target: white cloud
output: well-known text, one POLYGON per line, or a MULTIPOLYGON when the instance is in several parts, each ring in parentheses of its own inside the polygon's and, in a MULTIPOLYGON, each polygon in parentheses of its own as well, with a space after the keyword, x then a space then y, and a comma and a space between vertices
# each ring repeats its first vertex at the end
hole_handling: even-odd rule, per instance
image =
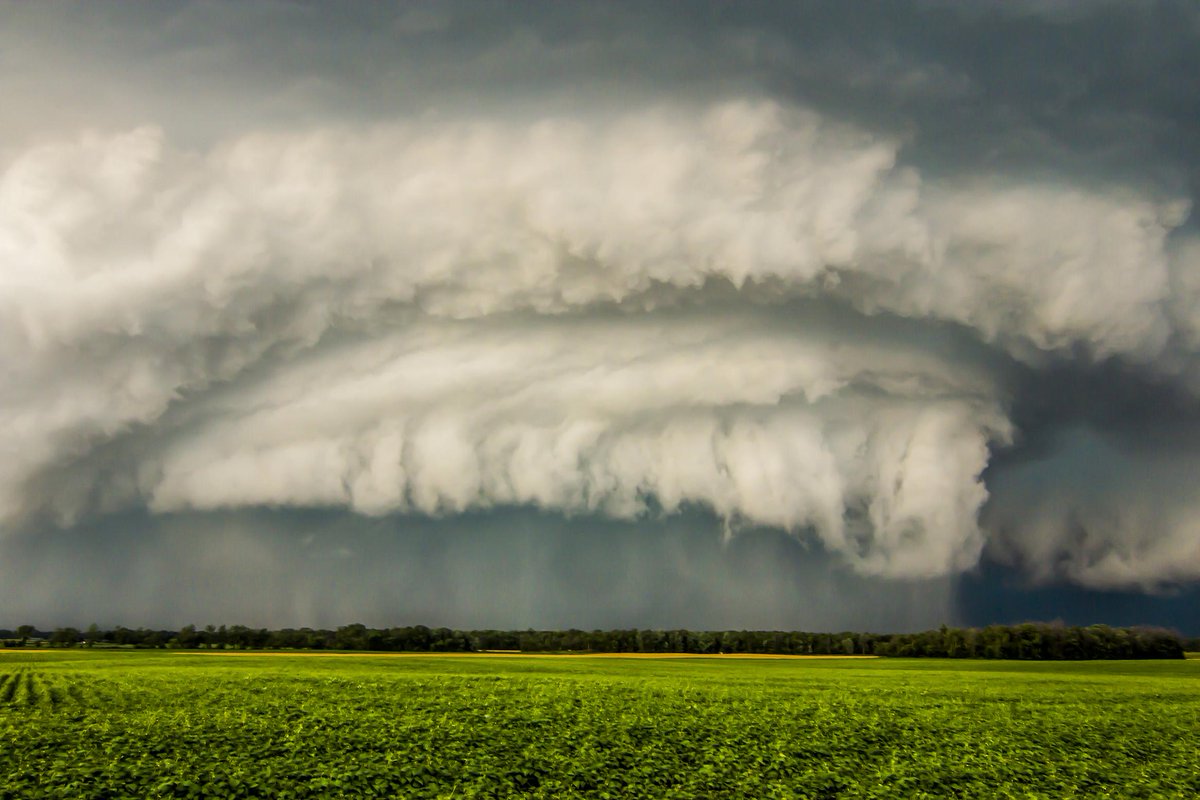
POLYGON ((1173 276, 1166 238, 1181 216, 1172 204, 1115 190, 977 180, 932 180, 897 164, 899 143, 802 110, 762 102, 643 110, 597 120, 439 121, 239 136, 201 153, 177 148, 152 127, 38 145, 12 157, 0 178, 0 514, 52 513, 64 520, 133 504, 161 510, 283 506, 344 506, 372 515, 400 509, 446 514, 510 503, 627 516, 699 503, 734 521, 782 527, 816 539, 864 574, 941 576, 971 567, 984 543, 975 518, 988 493, 980 480, 990 445, 1009 437, 1004 379, 946 345, 951 322, 1033 364, 1048 353, 1158 363, 1182 316, 1167 303, 1173 276), (877 312, 912 319, 899 334, 877 312))
POLYGON ((1007 473, 996 491, 1004 493, 1007 501, 991 510, 989 525, 997 530, 991 546, 998 559, 1020 565, 1037 580, 1065 579, 1090 587, 1156 591, 1200 578, 1200 504, 1195 497, 1194 478, 1200 465, 1200 455, 1194 446, 1176 442, 1165 448, 1137 446, 1086 428, 1064 430, 1048 456, 1007 473))

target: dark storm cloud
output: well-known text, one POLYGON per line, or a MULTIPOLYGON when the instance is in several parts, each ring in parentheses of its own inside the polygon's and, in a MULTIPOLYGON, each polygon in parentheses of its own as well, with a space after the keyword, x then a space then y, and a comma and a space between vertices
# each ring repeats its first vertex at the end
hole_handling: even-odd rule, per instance
POLYGON ((623 626, 842 630, 868 619, 881 630, 912 630, 955 618, 951 580, 918 582, 868 580, 839 571, 825 556, 774 530, 722 541, 720 520, 693 510, 650 527, 592 517, 570 519, 528 511, 511 511, 441 520, 406 517, 358 521, 337 513, 285 511, 195 515, 116 515, 89 530, 69 529, 41 539, 10 541, 0 575, 5 584, 22 583, 26 590, 5 600, 6 615, 40 624, 180 625, 209 618, 254 625, 299 624, 334 627, 351 619, 382 627, 415 620, 431 626, 517 628, 607 628, 623 626))
POLYGON ((1200 10, 1193 3, 865 3, 354 5, 278 3, 7 5, 0 36, 0 238, 0 515, 9 577, 38 572, 47 588, 67 582, 67 552, 147 560, 121 600, 103 569, 57 606, 68 612, 103 594, 120 614, 153 604, 167 618, 268 606, 261 624, 297 623, 389 607, 471 625, 492 607, 547 624, 624 623, 784 618, 794 612, 840 624, 829 597, 877 598, 843 606, 868 621, 915 580, 933 595, 908 621, 946 615, 945 584, 987 559, 1018 567, 1028 580, 1162 591, 1200 579, 1200 516, 1188 478, 1200 464, 1200 242, 1192 210, 1200 183, 1200 10), (230 590, 173 602, 160 565, 219 555, 225 548, 271 576, 246 597, 230 590), (323 509, 321 539, 368 542, 378 557, 327 564, 278 526, 289 512, 262 509, 323 509), (405 600, 378 564, 445 579, 405 600), (657 597, 640 565, 691 551, 657 597), (366 577, 342 605, 309 587, 356 570, 366 577), (478 568, 522 551, 516 592, 478 568), (723 549, 698 507, 717 517, 733 543, 723 549), (573 572, 578 564, 608 564, 607 577, 573 572))

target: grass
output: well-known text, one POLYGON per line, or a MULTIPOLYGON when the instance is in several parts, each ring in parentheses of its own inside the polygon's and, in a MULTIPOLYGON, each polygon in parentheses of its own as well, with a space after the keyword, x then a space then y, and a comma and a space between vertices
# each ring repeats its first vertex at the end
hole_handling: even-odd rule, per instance
POLYGON ((1045 663, 882 659, 834 660, 637 659, 540 656, 283 657, 263 654, 227 658, 162 651, 0 653, 0 798, 231 797, 647 797, 710 798, 877 797, 1200 797, 1200 663, 1195 661, 1045 663))

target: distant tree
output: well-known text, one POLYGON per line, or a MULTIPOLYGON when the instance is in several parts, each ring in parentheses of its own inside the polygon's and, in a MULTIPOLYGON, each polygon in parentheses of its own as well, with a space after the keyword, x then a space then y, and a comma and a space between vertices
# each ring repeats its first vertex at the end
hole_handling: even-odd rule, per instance
MULTIPOLYGON (((1200 640, 1183 640, 1176 632, 1155 628, 1113 628, 1098 624, 1083 629, 1058 622, 989 626, 981 630, 949 628, 902 634, 818 633, 791 631, 590 630, 465 631, 419 626, 376 630, 357 623, 332 630, 303 628, 272 631, 238 625, 200 630, 190 624, 177 631, 119 628, 103 631, 93 624, 83 636, 74 628, 56 628, 49 643, 59 646, 105 641, 128 647, 201 647, 326 649, 337 648, 378 651, 457 652, 491 650, 677 653, 872 654, 881 656, 1028 659, 1182 658, 1185 648, 1200 648, 1200 640)), ((31 624, 17 628, 21 644, 40 634, 31 624)), ((1 638, 14 632, 0 631, 1 638)))
POLYGON ((57 646, 71 647, 78 643, 80 639, 80 633, 78 629, 67 627, 65 628, 58 628, 51 634, 50 641, 51 644, 57 646))
POLYGON ((956 628, 952 628, 942 625, 940 630, 943 640, 943 648, 946 656, 952 658, 965 657, 965 636, 964 632, 956 628))
POLYGON ((170 631, 151 631, 139 629, 140 639, 139 644, 146 647, 159 648, 165 648, 169 640, 173 637, 170 631))
POLYGON ((1043 658, 1043 640, 1040 626, 1030 623, 1024 623, 1016 627, 1016 657, 1020 659, 1034 660, 1043 658))
POLYGON ((251 648, 254 640, 254 631, 243 625, 232 625, 227 632, 227 641, 235 649, 243 650, 251 648))
POLYGON ((518 648, 525 652, 541 652, 544 648, 542 641, 537 632, 531 629, 523 632, 519 635, 518 642, 518 648))
POLYGON ((367 631, 364 625, 356 623, 337 628, 335 643, 336 649, 351 650, 367 650, 367 631))
POLYGON ((637 634, 637 651, 644 653, 652 653, 657 651, 660 643, 663 638, 662 631, 647 630, 639 630, 637 634))
POLYGON ((176 638, 179 647, 187 649, 197 648, 201 642, 201 636, 197 631, 195 625, 184 625, 179 632, 176 638))

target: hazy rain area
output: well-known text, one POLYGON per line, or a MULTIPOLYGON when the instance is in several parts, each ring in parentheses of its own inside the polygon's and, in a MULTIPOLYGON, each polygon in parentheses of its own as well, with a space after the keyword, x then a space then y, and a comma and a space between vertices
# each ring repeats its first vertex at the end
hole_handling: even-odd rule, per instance
POLYGON ((1184 0, 1143 4, 916 0, 878 3, 326 4, 267 2, 0 6, 0 489, 0 623, 166 625, 223 622, 268 626, 419 623, 463 627, 653 627, 901 630, 1028 618, 1172 624, 1190 630, 1200 573, 1200 235, 1193 206, 1200 187, 1200 6, 1184 0))

